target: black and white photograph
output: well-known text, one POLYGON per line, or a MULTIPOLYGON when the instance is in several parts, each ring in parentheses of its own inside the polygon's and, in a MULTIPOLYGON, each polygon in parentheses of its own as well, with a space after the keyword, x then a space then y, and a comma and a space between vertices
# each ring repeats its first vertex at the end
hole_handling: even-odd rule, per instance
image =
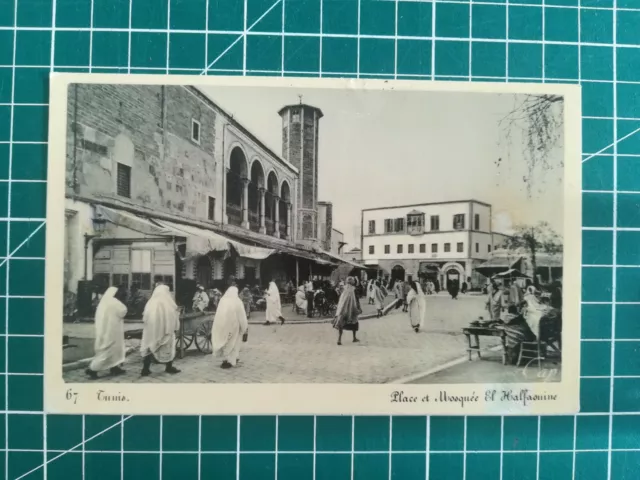
POLYGON ((170 397, 149 408, 147 399, 188 392, 176 413, 223 413, 237 410, 276 413, 308 411, 382 413, 503 413, 572 412, 578 403, 580 242, 579 90, 571 86, 290 79, 255 79, 63 74, 53 77, 51 121, 48 218, 47 244, 47 395, 57 411, 103 413, 172 413, 170 397))

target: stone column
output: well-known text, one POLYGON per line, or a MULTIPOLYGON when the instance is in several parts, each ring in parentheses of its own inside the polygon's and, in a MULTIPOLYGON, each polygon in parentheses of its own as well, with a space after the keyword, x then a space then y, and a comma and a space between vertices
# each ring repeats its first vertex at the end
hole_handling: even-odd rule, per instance
POLYGON ((291 236, 292 212, 292 204, 289 202, 287 202, 287 217, 286 230, 286 234, 287 240, 291 240, 292 234, 291 236))
POLYGON ((249 215, 248 217, 249 209, 248 188, 250 181, 247 177, 242 179, 243 185, 242 210, 242 227, 248 229, 249 229, 249 215))
POLYGON ((274 237, 279 238, 280 238, 279 221, 279 209, 280 197, 276 196, 274 198, 274 237))
POLYGON ((263 187, 259 189, 260 199, 260 219, 259 217, 260 222, 259 233, 264 234, 266 233, 265 218, 265 195, 266 191, 263 187))

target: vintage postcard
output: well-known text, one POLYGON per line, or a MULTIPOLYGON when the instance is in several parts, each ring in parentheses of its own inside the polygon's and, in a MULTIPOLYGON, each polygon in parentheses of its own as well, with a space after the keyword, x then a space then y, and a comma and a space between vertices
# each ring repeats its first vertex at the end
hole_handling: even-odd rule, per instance
POLYGON ((579 403, 580 221, 580 89, 569 85, 179 76, 52 74, 51 93, 46 266, 46 328, 45 403, 47 412, 89 414, 548 414, 577 412, 579 403))

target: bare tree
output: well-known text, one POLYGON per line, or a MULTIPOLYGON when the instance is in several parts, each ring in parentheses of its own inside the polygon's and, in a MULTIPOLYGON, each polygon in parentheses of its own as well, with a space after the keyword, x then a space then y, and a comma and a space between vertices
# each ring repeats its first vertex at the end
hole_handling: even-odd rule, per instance
POLYGON ((563 252, 563 246, 561 238, 550 226, 547 222, 540 222, 534 226, 526 225, 518 225, 514 227, 514 233, 505 240, 505 248, 509 250, 521 250, 525 252, 529 255, 533 270, 534 281, 537 285, 537 253, 557 254, 563 252))
MULTIPOLYGON (((516 132, 521 132, 522 152, 527 163, 527 173, 523 179, 530 197, 535 185, 536 176, 544 177, 547 172, 563 166, 563 160, 552 160, 550 154, 562 142, 563 118, 562 108, 563 102, 563 97, 558 95, 528 95, 515 95, 513 108, 507 115, 500 120, 501 140, 506 143, 507 151, 507 159, 510 160, 510 150, 513 145, 516 132)), ((499 169, 503 163, 501 158, 496 161, 496 165, 499 169)), ((539 187, 538 192, 543 190, 539 187)))

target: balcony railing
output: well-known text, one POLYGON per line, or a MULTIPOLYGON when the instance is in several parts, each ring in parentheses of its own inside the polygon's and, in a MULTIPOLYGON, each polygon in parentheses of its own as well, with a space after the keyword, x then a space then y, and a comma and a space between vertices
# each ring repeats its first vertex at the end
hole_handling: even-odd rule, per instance
POLYGON ((232 203, 227 203, 226 207, 228 219, 228 223, 233 225, 242 226, 242 209, 240 205, 230 204, 232 203))

